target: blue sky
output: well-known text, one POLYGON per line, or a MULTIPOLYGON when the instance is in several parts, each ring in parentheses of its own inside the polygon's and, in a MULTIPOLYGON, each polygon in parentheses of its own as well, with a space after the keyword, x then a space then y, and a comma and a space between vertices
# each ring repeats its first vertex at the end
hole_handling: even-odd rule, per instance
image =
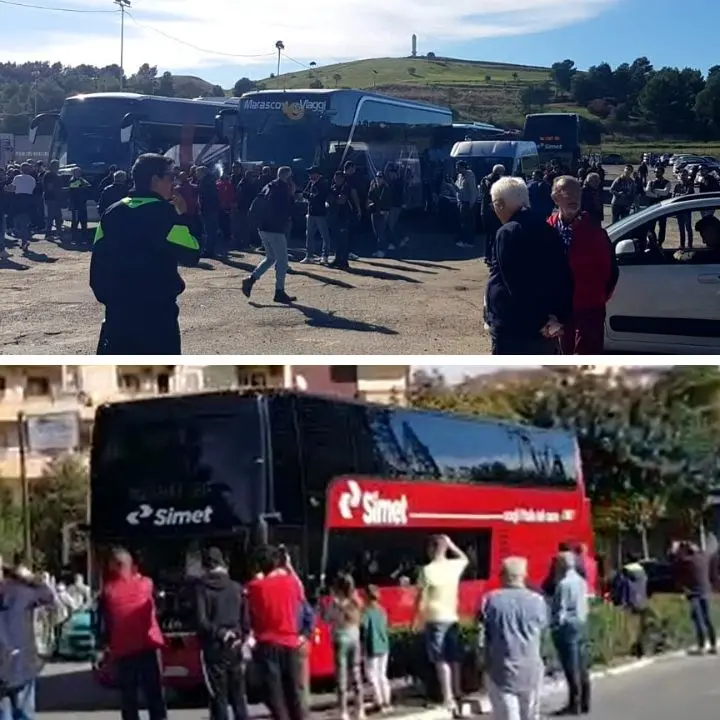
MULTIPOLYGON (((144 60, 176 73, 196 74, 226 87, 242 76, 260 78, 275 70, 274 42, 282 39, 288 55, 301 64, 283 60, 284 71, 314 61, 321 65, 339 60, 409 55, 411 33, 418 34, 419 51, 474 59, 546 66, 569 56, 581 69, 606 60, 614 65, 645 54, 655 65, 692 66, 704 71, 719 61, 712 35, 720 25, 719 0, 469 0, 303 0, 262 0, 258 3, 233 0, 135 0, 126 24, 125 67, 131 72, 144 60), (168 35, 197 46, 193 48, 170 39, 168 35), (707 38, 699 29, 708 28, 707 38)), ((2 61, 46 60, 74 64, 85 62, 103 65, 119 61, 119 13, 74 13, 18 7, 3 0, 0 4, 0 27, 13 31, 7 37, 26 37, 27 42, 3 43, 2 61)), ((113 9, 112 0, 11 0, 50 7, 87 10, 113 9)))

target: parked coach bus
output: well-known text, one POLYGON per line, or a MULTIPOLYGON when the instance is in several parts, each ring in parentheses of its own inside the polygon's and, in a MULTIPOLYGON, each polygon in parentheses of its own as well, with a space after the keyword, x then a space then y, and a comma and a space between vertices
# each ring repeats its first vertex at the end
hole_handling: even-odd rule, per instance
POLYGON ((580 134, 581 128, 579 115, 574 113, 539 113, 527 115, 524 122, 523 140, 536 143, 540 162, 544 165, 554 160, 560 164, 566 171, 574 175, 578 169, 581 158, 581 151, 580 134))
POLYGON ((227 147, 219 147, 215 135, 215 119, 220 109, 227 103, 233 101, 220 98, 195 100, 144 95, 120 92, 109 92, 73 96, 65 100, 59 112, 47 112, 34 117, 30 127, 30 137, 33 142, 38 132, 53 134, 48 160, 57 160, 61 167, 61 176, 68 178, 73 167, 80 167, 88 180, 94 184, 105 176, 109 165, 114 165, 128 172, 139 155, 148 152, 168 154, 182 165, 189 165, 195 162, 213 163, 217 160, 226 160, 227 147))
POLYGON ((302 89, 285 91, 268 90, 248 92, 240 98, 238 106, 221 109, 218 118, 218 137, 233 146, 233 155, 248 164, 292 167, 299 182, 304 182, 308 166, 319 165, 329 175, 347 160, 353 160, 368 181, 389 164, 397 165, 406 179, 406 205, 410 210, 423 205, 421 157, 432 146, 435 129, 452 125, 452 111, 448 108, 357 90, 302 89))
MULTIPOLYGON (((156 581, 160 622, 169 640, 163 663, 166 683, 182 691, 203 684, 187 578, 197 572, 201 548, 214 544, 226 551, 234 576, 245 580, 256 526, 267 521, 269 542, 286 545, 311 597, 320 598, 338 570, 351 570, 360 584, 379 584, 392 626, 411 622, 417 569, 426 561, 425 550, 430 534, 447 532, 471 559, 460 588, 460 614, 473 617, 484 592, 498 585, 501 559, 513 553, 529 557, 530 580, 540 583, 560 541, 583 542, 592 547, 589 507, 585 496, 577 443, 571 434, 454 415, 344 401, 285 391, 249 394, 228 392, 135 401, 105 405, 97 410, 91 461, 91 537, 97 562, 112 543, 121 543, 136 554, 140 567, 156 581)), ((310 670, 315 680, 334 674, 329 629, 320 622, 314 634, 310 670)))

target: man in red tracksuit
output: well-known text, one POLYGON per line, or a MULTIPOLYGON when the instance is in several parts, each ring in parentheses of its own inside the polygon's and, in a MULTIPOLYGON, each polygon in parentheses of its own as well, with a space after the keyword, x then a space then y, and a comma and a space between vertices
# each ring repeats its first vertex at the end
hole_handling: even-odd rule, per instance
POLYGON ((103 647, 107 648, 110 660, 114 665, 121 694, 121 720, 140 720, 138 692, 143 691, 147 705, 150 720, 167 720, 167 711, 163 693, 159 651, 165 642, 157 620, 154 599, 154 590, 152 581, 136 571, 130 554, 125 549, 115 549, 112 554, 107 580, 104 584, 98 603, 98 635, 103 647))
POLYGON ((563 326, 562 349, 564 354, 602 354, 604 347, 604 329, 606 306, 617 284, 619 273, 614 252, 606 232, 587 213, 581 210, 582 186, 576 178, 569 176, 562 176, 554 179, 552 197, 558 209, 547 221, 557 230, 565 244, 573 281, 573 313, 571 321, 563 326))

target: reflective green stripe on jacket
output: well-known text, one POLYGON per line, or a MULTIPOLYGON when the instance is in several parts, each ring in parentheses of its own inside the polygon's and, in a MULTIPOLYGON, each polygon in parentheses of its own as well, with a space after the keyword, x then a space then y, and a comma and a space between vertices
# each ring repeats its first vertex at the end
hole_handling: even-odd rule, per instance
MULTIPOLYGON (((168 242, 186 248, 193 250, 199 250, 199 244, 197 240, 190 232, 189 228, 184 225, 175 225, 171 229, 167 237, 168 242)), ((131 209, 135 209, 151 203, 156 203, 161 201, 156 198, 127 197, 119 201, 131 209)), ((94 241, 95 244, 104 237, 104 232, 101 220, 96 230, 94 241)))

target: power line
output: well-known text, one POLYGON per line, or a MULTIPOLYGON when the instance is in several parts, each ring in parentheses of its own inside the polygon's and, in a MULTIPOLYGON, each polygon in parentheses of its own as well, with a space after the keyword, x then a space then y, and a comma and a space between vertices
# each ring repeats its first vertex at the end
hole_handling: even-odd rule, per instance
POLYGON ((149 30, 154 32, 164 37, 203 53, 213 55, 236 58, 258 58, 275 56, 275 52, 250 55, 246 55, 229 53, 203 48, 194 44, 171 35, 155 27, 143 24, 136 20, 130 12, 126 11, 127 16, 131 18, 136 25, 142 29, 149 30))
POLYGON ((305 69, 309 70, 313 70, 316 69, 311 66, 301 62, 295 59, 284 53, 283 52, 283 57, 288 60, 305 69))
POLYGON ((10 5, 24 8, 41 10, 74 13, 90 13, 94 14, 99 13, 115 13, 119 11, 115 10, 97 10, 72 8, 56 7, 27 3, 17 2, 13 0, 0 0, 0 4, 10 5))

